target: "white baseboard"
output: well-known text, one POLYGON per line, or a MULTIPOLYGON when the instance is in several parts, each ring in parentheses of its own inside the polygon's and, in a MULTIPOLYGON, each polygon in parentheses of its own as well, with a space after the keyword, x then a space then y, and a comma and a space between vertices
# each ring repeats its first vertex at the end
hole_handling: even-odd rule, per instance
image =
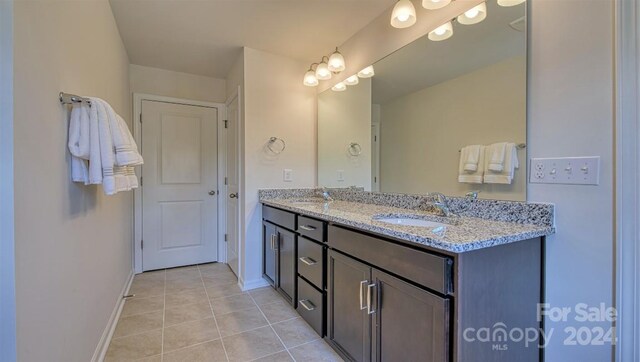
POLYGON ((93 362, 100 362, 104 360, 106 354, 114 332, 125 301, 123 296, 128 294, 134 275, 133 271, 132 271, 122 289, 110 318, 105 328, 91 360, 93 362))
POLYGON ((246 291, 263 287, 271 285, 264 279, 262 278, 248 281, 244 281, 244 280, 239 278, 238 280, 238 284, 242 291, 246 291))

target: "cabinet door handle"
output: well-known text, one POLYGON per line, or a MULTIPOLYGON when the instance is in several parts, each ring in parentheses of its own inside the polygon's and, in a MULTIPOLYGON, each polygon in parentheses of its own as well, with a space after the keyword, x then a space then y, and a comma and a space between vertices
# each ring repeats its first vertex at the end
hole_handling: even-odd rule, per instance
POLYGON ((273 234, 271 236, 271 248, 272 250, 276 250, 277 246, 277 235, 273 234))
POLYGON ((367 283, 368 285, 368 280, 364 280, 360 282, 359 296, 360 306, 360 310, 363 310, 367 308, 368 307, 364 305, 364 296, 363 298, 364 291, 364 287, 367 283))
POLYGON ((367 312, 369 315, 375 313, 375 310, 373 309, 371 304, 373 297, 372 298, 373 291, 376 286, 376 284, 369 284, 367 287, 367 312))
POLYGON ((316 227, 309 225, 300 225, 300 228, 307 231, 312 231, 316 230, 316 227))
POLYGON ((315 260, 309 257, 300 257, 299 260, 305 264, 309 266, 311 266, 317 263, 315 260))
POLYGON ((300 300, 299 303, 302 306, 308 311, 312 311, 316 308, 314 304, 308 300, 300 300))

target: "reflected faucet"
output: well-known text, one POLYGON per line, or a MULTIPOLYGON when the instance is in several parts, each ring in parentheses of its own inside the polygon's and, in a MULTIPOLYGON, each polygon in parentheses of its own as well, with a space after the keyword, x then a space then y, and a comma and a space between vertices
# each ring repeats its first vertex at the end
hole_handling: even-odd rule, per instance
POLYGON ((428 193, 428 196, 435 198, 435 201, 430 204, 433 206, 440 212, 441 216, 450 217, 455 217, 459 216, 450 210, 447 197, 443 194, 439 192, 428 193))
POLYGON ((325 202, 329 202, 333 201, 333 199, 330 195, 329 191, 326 187, 322 187, 322 190, 321 195, 325 201, 325 202))

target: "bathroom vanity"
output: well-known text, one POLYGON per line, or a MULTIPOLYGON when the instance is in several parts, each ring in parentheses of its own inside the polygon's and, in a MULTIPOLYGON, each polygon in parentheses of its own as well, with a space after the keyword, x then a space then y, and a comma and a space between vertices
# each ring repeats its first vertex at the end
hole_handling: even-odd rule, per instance
POLYGON ((503 337, 512 330, 536 332, 541 325, 537 318, 537 304, 543 300, 543 252, 545 236, 553 232, 553 205, 451 198, 451 209, 463 210, 458 217, 442 217, 434 213, 425 197, 381 194, 359 191, 336 192, 336 200, 326 203, 320 198, 313 198, 314 192, 261 190, 264 242, 264 275, 296 309, 301 316, 346 360, 365 361, 472 361, 538 361, 540 353, 537 335, 529 340, 503 337))

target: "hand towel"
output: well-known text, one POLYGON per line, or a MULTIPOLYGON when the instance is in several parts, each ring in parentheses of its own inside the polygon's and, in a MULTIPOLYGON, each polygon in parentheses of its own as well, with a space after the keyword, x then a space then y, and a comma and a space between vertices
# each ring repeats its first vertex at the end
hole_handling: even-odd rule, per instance
MULTIPOLYGON (((480 155, 480 149, 484 147, 480 145, 473 145, 467 146, 462 148, 460 152, 460 162, 464 163, 463 167, 464 171, 468 171, 473 172, 477 171, 478 167, 478 163, 480 155)), ((484 167, 481 164, 480 167, 484 167)))
MULTIPOLYGON (((98 106, 94 104, 94 105, 90 107, 89 118, 89 130, 90 136, 89 151, 89 184, 102 184, 103 180, 102 159, 101 161, 100 135, 98 111, 98 106)), ((98 102, 98 98, 91 98, 92 102, 98 102)))
POLYGON ((465 170, 466 161, 468 157, 462 155, 463 151, 464 151, 470 147, 477 147, 475 146, 471 146, 463 148, 461 152, 461 156, 459 164, 459 169, 458 182, 465 183, 473 183, 478 184, 483 182, 484 167, 485 159, 485 147, 478 144, 478 158, 476 170, 470 171, 465 170))
POLYGON ((507 142, 502 142, 500 143, 495 143, 489 146, 488 147, 489 151, 488 164, 488 170, 497 172, 501 172, 505 169, 504 165, 505 161, 505 157, 507 142))
MULTIPOLYGON (((487 169, 484 174, 484 183, 507 184, 511 184, 514 176, 515 169, 519 168, 519 162, 517 152, 517 146, 513 143, 507 143, 505 149, 505 153, 504 166, 502 172, 497 172, 493 171, 489 168, 490 164, 489 161, 485 161, 487 169)), ((488 156, 486 159, 488 160, 488 156)))
POLYGON ((69 127, 68 147, 71 155, 71 174, 73 182, 80 182, 85 184, 89 184, 89 171, 86 159, 88 159, 89 129, 89 111, 87 105, 80 103, 73 106, 70 118, 69 127))
POLYGON ((138 151, 137 146, 125 122, 113 109, 107 102, 103 102, 109 121, 113 145, 114 145, 115 155, 115 165, 120 166, 131 166, 140 165, 143 163, 142 158, 138 151))

